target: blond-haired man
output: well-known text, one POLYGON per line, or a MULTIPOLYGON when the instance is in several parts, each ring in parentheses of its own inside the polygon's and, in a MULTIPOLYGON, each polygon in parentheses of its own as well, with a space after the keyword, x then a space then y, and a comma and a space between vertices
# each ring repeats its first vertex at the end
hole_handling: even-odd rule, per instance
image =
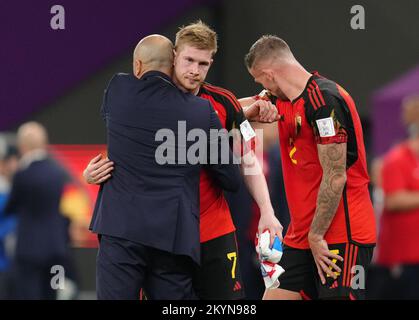
MULTIPOLYGON (((195 291, 200 299, 225 299, 231 300, 244 298, 243 281, 241 277, 235 232, 235 228, 228 205, 222 190, 214 181, 211 172, 202 169, 200 181, 200 229, 201 251, 201 265, 195 272, 193 283, 195 291)), ((211 85, 204 81, 213 62, 213 58, 218 49, 216 32, 200 20, 199 21, 180 28, 176 36, 174 52, 174 63, 173 80, 175 84, 185 92, 189 92, 202 98, 209 100, 217 113, 223 127, 229 131, 240 126, 247 119, 265 122, 271 122, 277 119, 276 108, 269 102, 261 100, 254 103, 247 108, 245 114, 234 94, 223 88, 211 85)), ((272 238, 276 235, 282 239, 282 226, 276 218, 271 203, 266 182, 261 169, 252 151, 243 156, 248 158, 246 163, 251 163, 257 174, 249 175, 243 174, 244 181, 249 191, 259 206, 261 214, 258 228, 260 232, 266 229, 270 230, 272 238)), ((101 160, 98 158, 86 168, 85 175, 88 181, 99 184, 109 178, 113 163, 105 159, 101 160)), ((241 164, 243 173, 246 164, 241 164)))

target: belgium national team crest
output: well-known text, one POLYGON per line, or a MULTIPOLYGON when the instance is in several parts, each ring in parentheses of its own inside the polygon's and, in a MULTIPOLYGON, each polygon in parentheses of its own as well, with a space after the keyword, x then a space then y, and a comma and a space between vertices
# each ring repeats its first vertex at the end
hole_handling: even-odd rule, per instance
POLYGON ((299 134, 301 130, 302 124, 302 120, 301 116, 297 114, 297 116, 295 118, 295 136, 297 137, 299 134))
POLYGON ((300 134, 302 126, 302 117, 297 113, 295 117, 294 124, 294 130, 290 132, 292 132, 292 134, 289 139, 289 144, 291 148, 289 155, 290 158, 292 163, 295 165, 299 164, 298 163, 298 162, 295 158, 295 154, 297 151, 296 147, 294 143, 299 134, 300 134))

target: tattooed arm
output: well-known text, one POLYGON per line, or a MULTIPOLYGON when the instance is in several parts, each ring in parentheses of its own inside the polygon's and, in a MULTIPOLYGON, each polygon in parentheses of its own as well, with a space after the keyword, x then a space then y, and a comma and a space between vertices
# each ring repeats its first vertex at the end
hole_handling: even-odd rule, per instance
POLYGON ((323 171, 322 179, 317 199, 316 211, 312 222, 308 238, 313 255, 318 269, 319 275, 323 283, 325 283, 324 272, 335 278, 335 273, 328 267, 330 266, 338 272, 342 271, 334 264, 330 258, 335 259, 342 260, 342 257, 333 254, 329 252, 327 244, 323 237, 327 231, 334 217, 342 196, 342 194, 346 181, 346 159, 347 143, 333 143, 331 144, 318 144, 318 155, 323 171))
POLYGON ((319 158, 323 171, 323 175, 317 199, 316 212, 310 230, 310 234, 321 236, 323 237, 329 227, 338 207, 346 181, 346 155, 347 143, 342 143, 340 144, 334 144, 318 145, 318 152, 319 158))

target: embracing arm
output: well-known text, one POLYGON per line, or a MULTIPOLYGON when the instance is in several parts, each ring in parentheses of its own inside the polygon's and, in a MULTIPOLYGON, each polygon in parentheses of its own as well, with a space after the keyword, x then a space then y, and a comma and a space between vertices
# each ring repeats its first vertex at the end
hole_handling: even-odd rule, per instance
POLYGON ((211 111, 210 114, 210 128, 207 134, 207 151, 207 162, 206 166, 212 173, 213 178, 221 188, 228 191, 235 192, 240 188, 240 174, 239 167, 234 158, 233 153, 230 149, 227 131, 223 128, 219 119, 215 111, 208 100, 208 102, 211 111), (216 132, 216 134, 211 134, 211 131, 216 132))
POLYGON ((97 184, 99 185, 104 182, 111 178, 111 173, 114 169, 114 163, 107 158, 103 158, 102 154, 99 154, 90 161, 87 166, 83 172, 83 176, 86 183, 91 184, 97 184))

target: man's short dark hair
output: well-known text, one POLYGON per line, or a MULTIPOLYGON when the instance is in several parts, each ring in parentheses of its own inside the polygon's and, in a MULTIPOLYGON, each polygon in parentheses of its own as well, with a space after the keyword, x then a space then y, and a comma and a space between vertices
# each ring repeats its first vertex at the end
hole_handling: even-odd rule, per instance
POLYGON ((290 49, 287 43, 282 39, 276 36, 272 35, 265 35, 260 38, 254 43, 245 57, 245 65, 249 70, 259 62, 275 55, 280 56, 285 53, 288 54, 292 54, 290 49))

